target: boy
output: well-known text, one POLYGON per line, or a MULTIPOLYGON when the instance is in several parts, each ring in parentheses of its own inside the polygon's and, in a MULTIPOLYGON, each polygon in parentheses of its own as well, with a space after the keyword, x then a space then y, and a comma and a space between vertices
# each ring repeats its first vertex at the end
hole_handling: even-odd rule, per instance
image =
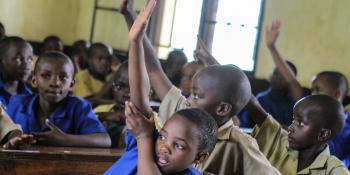
MULTIPOLYGON (((193 77, 191 95, 188 99, 188 107, 196 107, 204 110, 213 116, 219 126, 218 141, 213 151, 206 162, 199 165, 200 170, 205 173, 220 174, 280 174, 277 170, 271 166, 266 158, 259 150, 258 146, 253 138, 241 132, 238 128, 234 126, 231 117, 242 109, 249 100, 251 95, 249 81, 242 71, 236 67, 215 65, 205 68, 199 72, 193 77), (229 156, 222 156, 225 154, 229 156)), ((152 86, 162 101, 159 113, 160 118, 164 124, 176 111, 186 108, 186 101, 185 97, 181 96, 181 91, 171 84, 163 71, 154 51, 147 37, 143 37, 143 42, 145 57, 145 62, 150 80, 152 86)), ((132 6, 128 6, 127 4, 123 4, 121 12, 123 13, 128 24, 132 24, 135 12, 132 10, 132 6)), ((144 79, 143 81, 149 81, 144 79)))
MULTIPOLYGON (((341 103, 348 93, 348 82, 346 77, 342 74, 338 72, 332 71, 325 71, 318 73, 315 77, 312 82, 312 94, 324 94, 334 98, 340 103, 341 103)), ((346 112, 344 112, 344 120, 345 124, 343 130, 339 133, 332 139, 328 142, 330 151, 331 154, 342 160, 346 167, 350 168, 350 123, 349 114, 346 112)))
POLYGON ((87 64, 87 51, 90 44, 84 40, 77 40, 79 41, 75 41, 72 46, 72 51, 71 58, 73 59, 74 65, 75 63, 76 72, 79 72, 80 70, 84 70, 88 67, 87 64))
POLYGON ((344 125, 343 114, 343 107, 338 101, 326 95, 312 95, 299 100, 296 104, 293 110, 293 122, 288 128, 288 132, 282 128, 280 124, 264 111, 253 96, 246 108, 252 118, 257 124, 254 129, 252 134, 257 141, 261 150, 267 157, 271 163, 284 175, 307 174, 329 174, 340 175, 349 173, 342 163, 335 157, 330 155, 327 141, 332 138, 341 131, 344 125))
MULTIPOLYGON (((110 72, 111 54, 108 47, 102 43, 93 43, 88 50, 87 57, 88 68, 77 73, 75 86, 73 88, 73 95, 88 99, 94 106, 97 104, 105 104, 102 99, 95 96, 101 91, 103 86, 106 81, 106 77, 110 72)), ((108 101, 107 105, 110 102, 108 101)))
POLYGON ((110 147, 110 139, 103 126, 98 120, 92 110, 88 102, 80 98, 68 95, 74 83, 74 65, 69 57, 59 52, 51 51, 53 52, 47 52, 40 56, 35 67, 32 82, 33 86, 38 89, 38 95, 16 96, 12 97, 8 108, 8 112, 14 122, 21 125, 22 129, 25 134, 33 134, 38 143, 47 145, 64 146, 108 147, 110 147))
MULTIPOLYGON (((325 71, 316 75, 312 82, 312 94, 324 94, 332 97, 341 103, 347 94, 348 90, 348 82, 345 76, 339 72, 329 71, 325 71)), ((282 75, 286 78, 290 85, 290 88, 294 94, 295 98, 301 98, 302 94, 302 87, 293 75, 288 69, 283 58, 279 53, 275 45, 277 39, 279 34, 280 26, 280 21, 274 21, 271 27, 267 31, 267 37, 268 45, 278 68, 281 70, 282 75)), ((341 160, 343 160, 346 166, 350 168, 350 152, 349 152, 350 124, 347 118, 348 114, 346 112, 345 115, 344 120, 347 121, 343 130, 333 139, 329 142, 331 154, 337 156, 341 160)))
POLYGON ((124 120, 125 102, 129 100, 130 98, 129 78, 128 73, 128 61, 122 63, 118 70, 114 73, 113 78, 113 94, 114 104, 105 105, 101 105, 95 108, 94 110, 100 120, 106 122, 107 126, 107 130, 110 135, 112 139, 112 147, 123 147, 122 141, 124 141, 121 136, 124 130, 125 126, 124 120))
POLYGON ((22 94, 25 95, 33 94, 29 87, 24 84, 29 78, 32 72, 32 62, 33 52, 32 48, 26 41, 19 37, 8 37, 4 39, 0 40, 0 73, 1 71, 0 78, 0 101, 6 111, 7 106, 12 95, 22 94))
POLYGON ((132 103, 126 103, 126 108, 125 112, 127 128, 129 129, 126 134, 127 148, 126 152, 120 160, 110 169, 104 174, 109 174, 120 172, 117 174, 200 174, 193 169, 187 168, 195 161, 201 161, 205 159, 215 144, 217 131, 217 127, 213 118, 205 112, 198 109, 188 109, 177 112, 172 119, 167 122, 159 134, 154 147, 154 124, 153 117, 148 114, 152 114, 149 102, 149 97, 150 85, 148 81, 148 77, 144 62, 142 43, 144 32, 150 15, 155 4, 155 0, 151 0, 139 15, 129 33, 130 48, 129 53, 130 62, 129 67, 131 99, 132 103), (137 172, 136 169, 136 157, 137 159, 137 172), (144 116, 150 116, 148 119, 144 116))
POLYGON ((193 76, 204 67, 203 65, 198 63, 199 62, 192 62, 185 64, 182 69, 181 74, 180 88, 182 93, 185 97, 188 97, 190 94, 190 92, 192 81, 193 76))
POLYGON ((166 74, 169 79, 174 85, 178 87, 180 85, 181 77, 181 71, 183 67, 187 62, 187 58, 185 54, 180 50, 174 50, 169 53, 167 58, 166 60, 165 69, 164 69, 166 74))
POLYGON ((63 47, 63 42, 61 40, 58 36, 51 35, 51 36, 46 37, 43 42, 42 50, 41 54, 42 54, 49 51, 58 51, 63 52, 64 46, 63 47))

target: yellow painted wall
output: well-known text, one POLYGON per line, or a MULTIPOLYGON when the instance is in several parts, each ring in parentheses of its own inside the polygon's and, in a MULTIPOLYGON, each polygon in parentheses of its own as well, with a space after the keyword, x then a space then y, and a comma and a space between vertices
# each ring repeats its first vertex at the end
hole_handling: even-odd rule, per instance
MULTIPOLYGON (((273 19, 280 19, 282 23, 281 33, 277 43, 278 48, 284 57, 296 64, 298 71, 298 80, 305 86, 310 87, 312 76, 323 70, 336 70, 345 74, 350 80, 350 4, 350 0, 266 0, 265 12, 264 17, 262 36, 265 34, 265 26, 270 24, 273 19)), ((258 53, 258 60, 257 64, 256 77, 261 78, 265 78, 269 76, 274 66, 272 59, 266 47, 264 36, 260 41, 260 47, 258 53)))
MULTIPOLYGON (((47 35, 56 35, 60 37, 65 44, 70 44, 79 39, 89 40, 93 16, 94 0, 0 0, 0 21, 4 24, 8 35, 18 35, 28 40, 41 42, 47 35)), ((117 49, 126 51, 128 47, 127 37, 128 31, 123 17, 117 12, 109 12, 98 10, 93 41, 98 41, 103 42, 117 49)), ((118 8, 121 0, 99 0, 99 6, 118 8)), ((145 4, 145 0, 136 0, 135 5, 136 9, 140 9, 145 4)))

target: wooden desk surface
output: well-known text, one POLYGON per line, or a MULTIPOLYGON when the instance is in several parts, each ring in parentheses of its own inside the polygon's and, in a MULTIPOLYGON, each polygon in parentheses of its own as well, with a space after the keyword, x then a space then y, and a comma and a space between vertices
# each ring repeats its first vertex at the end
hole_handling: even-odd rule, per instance
POLYGON ((109 168, 123 154, 123 150, 119 149, 88 148, 66 147, 56 147, 36 146, 32 146, 24 149, 14 150, 8 150, 0 149, 0 175, 14 174, 23 175, 45 174, 60 175, 81 174, 88 175, 101 174, 109 168))

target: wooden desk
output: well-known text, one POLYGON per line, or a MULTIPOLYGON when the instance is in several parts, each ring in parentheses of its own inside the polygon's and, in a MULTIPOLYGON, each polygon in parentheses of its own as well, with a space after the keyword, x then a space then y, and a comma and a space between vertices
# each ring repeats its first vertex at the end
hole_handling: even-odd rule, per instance
POLYGON ((71 175, 93 175, 97 174, 100 175, 110 167, 122 154, 124 150, 116 149, 88 148, 64 147, 31 146, 30 148, 15 150, 5 150, 0 148, 0 175, 71 175))

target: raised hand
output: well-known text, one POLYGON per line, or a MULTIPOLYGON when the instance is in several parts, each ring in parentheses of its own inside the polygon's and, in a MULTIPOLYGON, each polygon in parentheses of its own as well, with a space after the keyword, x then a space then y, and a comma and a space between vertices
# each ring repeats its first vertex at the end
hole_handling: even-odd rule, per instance
POLYGON ((126 120, 125 118, 127 128, 129 129, 136 139, 137 140, 145 138, 151 138, 153 135, 154 127, 155 129, 153 117, 147 118, 138 110, 134 104, 130 102, 126 102, 125 105, 125 114, 126 120))
POLYGON ((142 9, 139 15, 134 22, 129 32, 129 40, 132 41, 140 41, 142 40, 151 15, 153 11, 156 4, 156 0, 150 0, 146 6, 142 9))
POLYGON ((19 147, 20 146, 34 144, 36 143, 36 140, 35 140, 33 135, 22 134, 24 135, 17 136, 11 139, 6 143, 3 146, 4 149, 15 149, 19 147))
POLYGON ((269 28, 267 25, 266 30, 266 34, 265 32, 267 46, 270 47, 274 47, 280 32, 280 28, 281 24, 279 20, 275 20, 275 22, 274 20, 269 28))
POLYGON ((198 59, 200 63, 204 64, 206 66, 217 64, 219 64, 217 60, 212 56, 206 47, 202 39, 197 35, 197 38, 199 42, 199 48, 194 51, 194 55, 195 59, 198 59))
POLYGON ((45 122, 45 123, 48 127, 51 130, 44 132, 36 132, 32 133, 39 144, 49 145, 62 146, 66 144, 67 136, 67 134, 62 131, 56 126, 53 124, 47 119, 45 122))

